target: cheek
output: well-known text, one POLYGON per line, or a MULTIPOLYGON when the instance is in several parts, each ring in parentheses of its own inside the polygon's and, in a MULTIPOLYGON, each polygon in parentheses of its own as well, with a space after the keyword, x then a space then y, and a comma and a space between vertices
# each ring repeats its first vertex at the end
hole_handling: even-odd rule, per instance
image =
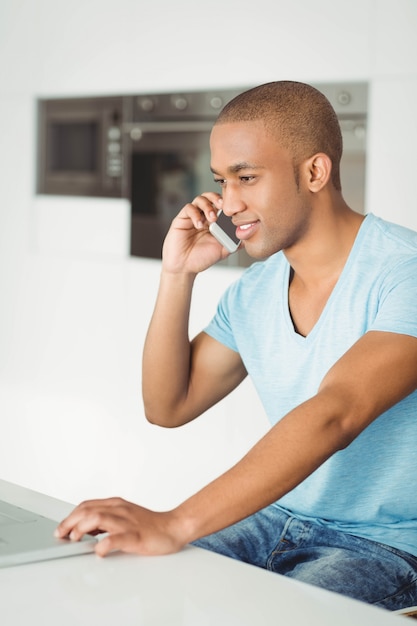
POLYGON ((308 225, 308 212, 294 202, 288 204, 282 203, 277 204, 275 211, 271 211, 263 222, 261 231, 262 233, 262 244, 263 251, 269 255, 283 249, 289 248, 302 238, 308 225))

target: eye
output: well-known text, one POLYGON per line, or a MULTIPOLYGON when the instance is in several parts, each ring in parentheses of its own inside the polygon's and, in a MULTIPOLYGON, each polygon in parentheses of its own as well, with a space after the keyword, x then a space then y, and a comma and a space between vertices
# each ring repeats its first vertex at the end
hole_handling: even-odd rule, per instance
POLYGON ((249 183, 253 181, 255 178, 255 176, 251 175, 247 175, 245 176, 241 176, 239 177, 241 182, 245 183, 249 183))
POLYGON ((214 181, 215 183, 220 185, 221 187, 225 185, 226 184, 226 180, 221 178, 214 178, 214 181))

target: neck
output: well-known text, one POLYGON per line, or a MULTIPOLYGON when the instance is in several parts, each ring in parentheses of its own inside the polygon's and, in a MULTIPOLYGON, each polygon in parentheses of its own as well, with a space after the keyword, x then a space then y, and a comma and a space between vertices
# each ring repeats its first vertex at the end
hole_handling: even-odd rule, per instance
POLYGON ((304 237, 293 246, 285 250, 284 253, 292 269, 292 276, 307 286, 309 285, 313 287, 319 284, 336 281, 342 270, 349 255, 360 227, 363 221, 364 216, 352 211, 342 199, 337 205, 333 204, 327 211, 322 205, 317 212, 317 219, 313 208, 312 216, 304 237))
POLYGON ((320 208, 320 219, 316 225, 313 219, 302 241, 288 250, 284 251, 292 268, 289 287, 289 310, 293 323, 295 331, 306 337, 317 322, 338 280, 349 255, 364 217, 352 211, 344 203, 337 210, 333 209, 326 217, 320 208))

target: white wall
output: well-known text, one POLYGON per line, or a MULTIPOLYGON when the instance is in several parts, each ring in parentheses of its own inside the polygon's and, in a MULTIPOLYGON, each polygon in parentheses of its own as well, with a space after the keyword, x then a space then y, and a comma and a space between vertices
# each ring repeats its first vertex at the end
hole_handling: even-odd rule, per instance
MULTIPOLYGON (((371 90, 367 198, 367 210, 417 229, 417 217, 414 188, 417 136, 415 105, 417 97, 417 4, 415 0, 283 1, 214 0, 204 5, 187 0, 155 0, 151 3, 138 0, 119 0, 110 8, 100 0, 2 0, 0 7, 0 295, 0 476, 70 501, 116 493, 158 509, 173 505, 233 463, 267 427, 264 413, 249 383, 194 424, 172 432, 150 426, 144 419, 140 393, 142 347, 157 288, 160 262, 128 258, 129 206, 123 201, 48 198, 34 196, 35 144, 35 96, 125 93, 250 85, 285 78, 315 82, 369 79, 371 90)), ((198 278, 192 313, 192 334, 210 319, 221 291, 240 271, 214 268, 198 278)))

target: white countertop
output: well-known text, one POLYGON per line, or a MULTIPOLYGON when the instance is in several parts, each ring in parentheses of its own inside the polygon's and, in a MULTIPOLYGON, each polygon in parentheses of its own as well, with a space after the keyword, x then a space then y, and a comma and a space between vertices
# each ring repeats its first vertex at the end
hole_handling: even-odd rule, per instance
MULTIPOLYGON (((393 626, 404 623, 402 617, 338 595, 190 546, 178 554, 160 557, 140 557, 115 553, 103 559, 91 554, 4 569, 0 570, 1 625, 8 626, 31 624, 62 626, 113 626, 117 624, 141 626, 263 626, 282 624, 289 626, 363 626, 393 626)), ((72 509, 71 505, 0 480, 0 497, 8 502, 23 506, 58 521, 72 509)))

